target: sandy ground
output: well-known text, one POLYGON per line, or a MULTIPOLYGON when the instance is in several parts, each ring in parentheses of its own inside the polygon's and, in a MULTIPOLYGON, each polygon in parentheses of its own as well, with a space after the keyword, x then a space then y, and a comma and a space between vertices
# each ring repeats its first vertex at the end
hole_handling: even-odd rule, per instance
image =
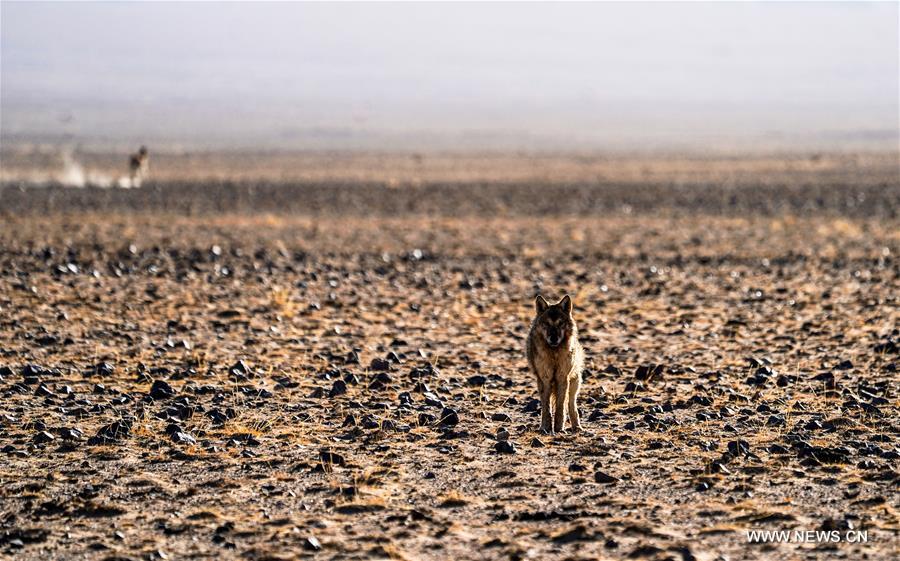
MULTIPOLYGON (((897 182, 900 178, 900 153, 895 151, 858 153, 696 153, 569 153, 445 152, 399 153, 303 151, 186 151, 167 146, 150 146, 150 177, 159 182, 261 181, 272 183, 309 182, 379 182, 391 185, 413 185, 437 182, 529 182, 546 183, 575 182, 644 184, 681 184, 695 182, 720 185, 797 184, 824 184, 865 185, 897 182)), ((79 181, 85 184, 113 184, 128 174, 129 152, 92 151, 88 148, 8 144, 0 149, 0 181, 32 183, 79 181)))
POLYGON ((439 183, 393 187, 377 180, 363 183, 157 182, 138 190, 23 188, 13 181, 0 188, 0 548, 15 559, 608 559, 895 559, 900 548, 898 353, 900 349, 900 181, 874 170, 855 184, 750 182, 750 186, 645 182, 639 189, 563 182, 439 183), (535 293, 572 296, 588 364, 580 404, 584 433, 540 435, 534 388, 523 353, 535 293), (749 530, 836 531, 839 542, 748 544, 749 530), (867 543, 849 543, 857 531, 867 531, 867 543))

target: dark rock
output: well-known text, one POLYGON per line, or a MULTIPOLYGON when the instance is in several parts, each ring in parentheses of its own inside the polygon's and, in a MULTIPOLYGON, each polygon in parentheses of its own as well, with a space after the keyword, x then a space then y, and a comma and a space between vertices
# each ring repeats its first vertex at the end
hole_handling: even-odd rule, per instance
POLYGON ((103 377, 109 377, 113 375, 115 371, 115 369, 111 364, 104 362, 99 363, 93 367, 93 374, 103 377))
POLYGON ((782 455, 790 453, 789 449, 783 446, 776 444, 771 444, 767 449, 769 453, 782 455))
POLYGON ((443 408, 443 403, 438 397, 438 396, 431 392, 425 392, 423 395, 425 405, 435 407, 439 407, 443 408))
POLYGON ((642 365, 638 367, 635 373, 635 378, 640 381, 649 382, 661 378, 666 366, 659 364, 650 364, 648 365, 642 365))
POLYGON ((480 375, 476 375, 470 376, 467 380, 467 385, 475 387, 483 387, 486 383, 487 379, 486 376, 478 374, 480 375))
POLYGON ((161 380, 153 381, 149 394, 154 400, 159 400, 171 398, 176 394, 175 390, 166 382, 161 380))
POLYGON ((218 409, 209 409, 204 415, 211 420, 213 424, 219 426, 224 425, 229 418, 225 413, 218 409))
POLYGON ((345 459, 343 456, 328 449, 321 449, 320 452, 320 459, 323 463, 332 465, 345 466, 345 459))
POLYGON ((624 390, 625 393, 635 393, 639 391, 643 391, 644 387, 643 383, 639 382, 628 382, 625 387, 624 390))
POLYGON ((254 376, 252 369, 242 360, 239 360, 230 366, 228 371, 231 376, 239 380, 245 380, 254 376))
POLYGON ((821 430, 824 428, 820 421, 815 418, 804 425, 804 429, 808 431, 814 431, 821 430))
POLYGON ((192 445, 196 444, 196 439, 189 433, 180 429, 173 432, 169 435, 172 441, 178 444, 192 445))
POLYGON ((411 379, 415 381, 424 378, 437 376, 439 371, 430 364, 427 364, 422 366, 412 368, 409 375, 411 379))
POLYGON ((346 394, 347 392, 347 384, 343 380, 339 379, 335 380, 329 393, 329 397, 334 397, 346 394))
POLYGON ((125 438, 128 436, 133 425, 133 419, 129 418, 125 418, 113 422, 101 428, 96 435, 88 440, 88 445, 100 445, 113 443, 125 438))
POLYGON ((22 378, 36 377, 41 375, 45 370, 43 367, 33 364, 29 363, 24 366, 21 371, 22 378))
POLYGON ((512 421, 511 417, 507 414, 499 412, 491 414, 491 420, 497 422, 509 423, 512 421))
POLYGON ((748 357, 747 360, 750 368, 759 368, 765 366, 771 366, 772 362, 769 358, 748 357))
POLYGON ((696 404, 702 406, 712 406, 712 401, 709 397, 695 394, 688 401, 689 404, 696 404))
POLYGON ((41 431, 34 435, 33 439, 32 439, 35 444, 42 444, 54 441, 55 437, 50 433, 45 431, 41 431))
POLYGON ((45 422, 39 419, 25 423, 24 428, 39 431, 43 431, 47 429, 47 426, 45 422))
POLYGON ((880 354, 900 354, 900 343, 892 338, 885 341, 874 346, 874 352, 880 354))
POLYGON ((578 525, 570 529, 556 535, 552 539, 553 542, 559 544, 565 544, 580 541, 587 541, 592 540, 593 536, 584 525, 578 525))
POLYGON ((389 361, 381 358, 374 358, 370 363, 369 370, 377 372, 381 372, 390 370, 391 364, 389 361))
POLYGON ((619 479, 599 470, 595 472, 594 477, 595 482, 602 484, 613 484, 618 483, 619 479))
POLYGON ((850 459, 854 452, 846 447, 838 447, 810 446, 798 449, 800 458, 813 458, 817 463, 828 464, 844 464, 849 463, 850 459))
POLYGON ((836 389, 836 382, 834 374, 831 372, 823 372, 813 377, 813 380, 819 382, 823 382, 826 389, 836 389))
POLYGON ((50 346, 58 344, 60 340, 57 336, 46 334, 41 336, 34 339, 36 343, 42 346, 50 346))
POLYGON ((65 440, 73 441, 77 441, 82 439, 83 435, 82 431, 76 428, 63 428, 58 430, 59 436, 65 440))
POLYGON ((449 407, 444 407, 441 413, 439 424, 445 426, 456 426, 459 422, 459 416, 457 411, 449 407))
POLYGON ((744 440, 738 440, 734 441, 728 441, 727 446, 728 453, 735 457, 742 456, 746 456, 750 454, 750 446, 748 442, 744 440))
POLYGON ((794 375, 790 375, 780 374, 776 380, 776 386, 781 387, 786 387, 791 384, 797 381, 798 377, 794 375))
POLYGON ((503 454, 516 454, 516 449, 515 444, 506 440, 502 440, 497 442, 494 447, 497 452, 503 454))

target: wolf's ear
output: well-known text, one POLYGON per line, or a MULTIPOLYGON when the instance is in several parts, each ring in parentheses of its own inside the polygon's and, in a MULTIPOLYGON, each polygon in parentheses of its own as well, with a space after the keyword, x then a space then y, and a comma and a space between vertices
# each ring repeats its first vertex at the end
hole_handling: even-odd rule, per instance
POLYGON ((572 311, 572 301, 569 295, 565 295, 558 304, 563 310, 567 315, 570 315, 572 311))
POLYGON ((538 294, 535 299, 535 308, 538 315, 544 312, 549 306, 548 302, 544 299, 542 295, 538 294))

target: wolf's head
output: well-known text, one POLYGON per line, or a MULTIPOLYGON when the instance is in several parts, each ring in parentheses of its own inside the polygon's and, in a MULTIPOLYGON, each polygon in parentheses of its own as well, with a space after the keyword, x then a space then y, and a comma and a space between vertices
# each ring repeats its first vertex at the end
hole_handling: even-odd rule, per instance
POLYGON ((567 345, 570 338, 576 329, 572 314, 572 300, 567 294, 558 302, 551 305, 540 295, 535 298, 536 317, 535 324, 539 335, 549 347, 556 348, 562 345, 567 345))

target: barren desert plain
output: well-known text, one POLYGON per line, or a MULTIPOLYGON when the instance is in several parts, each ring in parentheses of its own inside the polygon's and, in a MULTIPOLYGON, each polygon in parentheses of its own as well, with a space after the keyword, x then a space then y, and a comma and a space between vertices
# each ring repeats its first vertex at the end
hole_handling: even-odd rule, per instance
MULTIPOLYGON (((704 157, 493 154, 156 154, 151 146, 151 175, 140 189, 74 188, 54 183, 55 157, 39 151, 5 152, 0 190, 0 555, 19 560, 234 559, 390 559, 893 560, 900 554, 900 373, 900 161, 897 154, 790 154, 704 157), (536 295, 570 295, 588 361, 580 401, 583 433, 540 434, 534 378, 527 368, 524 344, 536 295), (791 531, 789 543, 750 543, 748 531, 791 531), (840 539, 797 540, 792 532, 818 531, 840 539)), ((81 154, 82 165, 108 177, 123 172, 124 154, 81 154)))

